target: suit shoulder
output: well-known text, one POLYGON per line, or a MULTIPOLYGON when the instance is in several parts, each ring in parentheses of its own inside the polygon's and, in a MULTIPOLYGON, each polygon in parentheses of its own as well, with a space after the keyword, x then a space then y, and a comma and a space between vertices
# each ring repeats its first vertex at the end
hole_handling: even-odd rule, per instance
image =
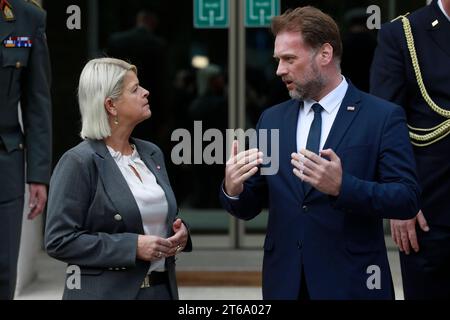
POLYGON ((15 5, 16 9, 22 18, 20 21, 24 21, 29 24, 31 22, 30 26, 36 25, 40 25, 45 24, 46 15, 46 11, 36 3, 30 0, 31 1, 18 1, 15 5))
POLYGON ((399 28, 403 29, 402 24, 402 18, 405 17, 411 22, 409 23, 415 24, 419 22, 428 15, 429 10, 431 10, 431 5, 427 5, 419 9, 412 12, 412 13, 408 12, 404 13, 405 14, 400 15, 389 22, 383 25, 382 27, 383 29, 383 26, 387 28, 393 28, 391 29, 399 28))
POLYGON ((31 13, 37 16, 41 17, 45 16, 45 11, 41 6, 40 4, 33 0, 26 0, 24 6, 25 10, 27 10, 31 13))
POLYGON ((72 159, 79 162, 84 162, 91 158, 91 155, 95 153, 95 152, 89 144, 87 140, 81 142, 77 145, 65 152, 61 159, 65 158, 66 159, 72 159))
POLYGON ((297 103, 299 102, 293 99, 291 99, 286 101, 285 101, 278 104, 270 107, 265 110, 264 109, 263 115, 269 115, 284 114, 285 110, 291 106, 292 105, 297 103))

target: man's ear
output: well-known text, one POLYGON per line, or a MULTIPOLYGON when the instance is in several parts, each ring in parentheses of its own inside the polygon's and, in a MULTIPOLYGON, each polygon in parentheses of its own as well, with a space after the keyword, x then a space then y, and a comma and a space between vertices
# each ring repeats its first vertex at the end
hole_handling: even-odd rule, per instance
POLYGON ((113 103, 112 99, 109 97, 105 99, 104 104, 106 110, 108 114, 113 115, 111 116, 116 116, 117 114, 117 110, 113 103))
POLYGON ((333 59, 333 55, 334 51, 332 46, 328 43, 324 43, 320 49, 319 48, 319 52, 318 56, 320 65, 325 66, 331 63, 333 59))

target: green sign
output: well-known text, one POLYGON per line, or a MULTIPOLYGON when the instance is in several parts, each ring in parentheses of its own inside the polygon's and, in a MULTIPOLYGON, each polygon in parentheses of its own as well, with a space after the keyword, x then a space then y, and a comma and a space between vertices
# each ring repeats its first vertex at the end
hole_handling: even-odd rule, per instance
POLYGON ((194 28, 227 28, 229 23, 229 0, 194 0, 194 28))
POLYGON ((266 27, 270 26, 271 20, 273 17, 280 14, 280 0, 246 0, 245 27, 266 27))

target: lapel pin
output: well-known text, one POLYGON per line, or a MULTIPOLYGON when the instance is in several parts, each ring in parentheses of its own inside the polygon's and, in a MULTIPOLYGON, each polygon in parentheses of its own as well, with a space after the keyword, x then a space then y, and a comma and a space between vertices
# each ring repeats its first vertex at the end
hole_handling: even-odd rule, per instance
POLYGON ((432 22, 432 26, 434 27, 439 24, 439 22, 437 19, 432 22))
POLYGON ((347 111, 351 111, 351 112, 355 111, 355 107, 353 106, 347 106, 347 111))
POLYGON ((157 165, 157 169, 160 170, 161 169, 160 165, 157 165))

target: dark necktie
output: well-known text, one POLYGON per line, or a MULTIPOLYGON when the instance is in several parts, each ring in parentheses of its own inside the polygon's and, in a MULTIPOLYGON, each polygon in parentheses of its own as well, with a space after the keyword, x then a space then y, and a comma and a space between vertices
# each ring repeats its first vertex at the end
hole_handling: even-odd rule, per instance
MULTIPOLYGON (((321 134, 322 120, 321 113, 323 108, 320 104, 316 103, 312 107, 314 114, 314 118, 309 131, 306 147, 306 149, 315 153, 319 154, 321 134)), ((312 187, 309 183, 304 182, 303 187, 306 195, 312 187)))

